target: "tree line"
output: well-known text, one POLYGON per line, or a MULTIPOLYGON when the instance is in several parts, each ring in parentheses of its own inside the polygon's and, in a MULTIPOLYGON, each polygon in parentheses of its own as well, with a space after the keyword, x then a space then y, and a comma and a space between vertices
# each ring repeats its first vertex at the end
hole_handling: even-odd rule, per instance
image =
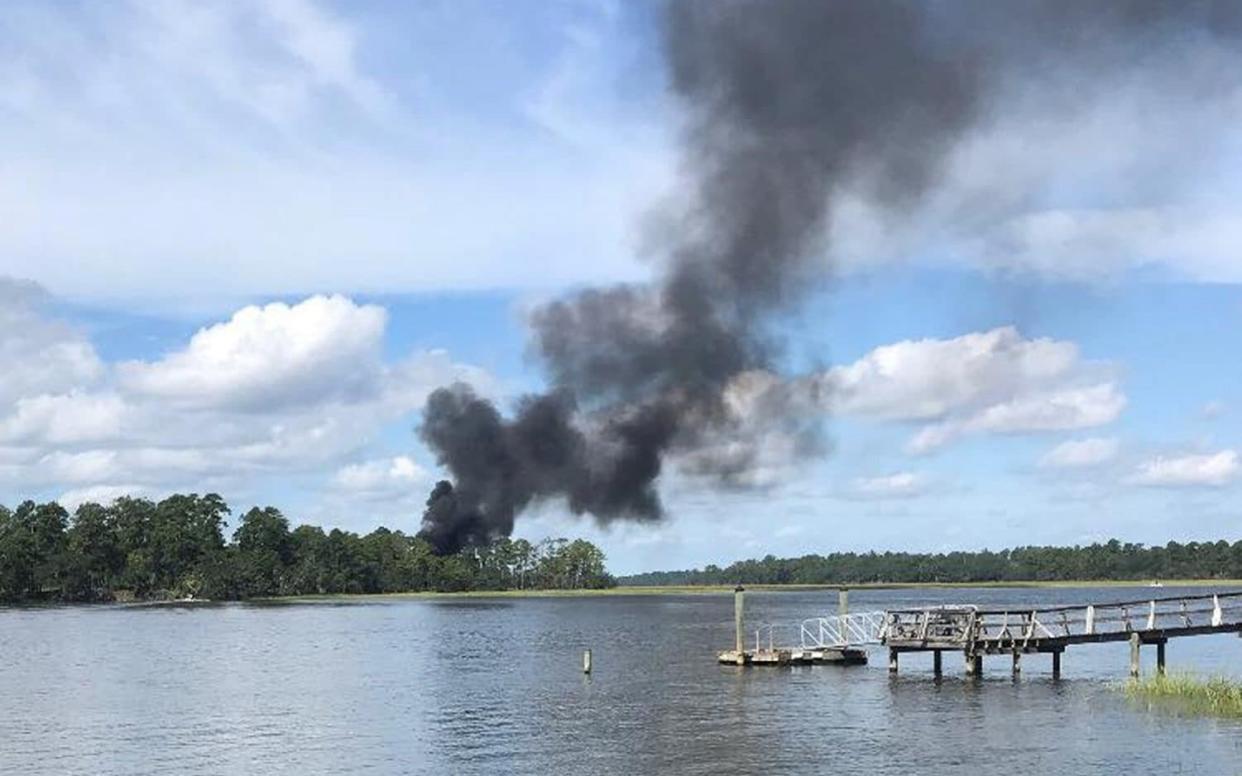
POLYGON ((926 553, 884 552, 815 554, 794 558, 768 557, 739 561, 723 568, 711 564, 701 569, 643 573, 619 578, 620 585, 803 584, 930 583, 954 583, 1027 581, 1203 579, 1242 579, 1242 540, 1231 544, 1225 541, 1148 546, 1115 540, 1073 547, 1027 546, 997 551, 926 553))
POLYGON ((224 537, 231 511, 220 495, 177 494, 160 501, 123 497, 109 504, 84 503, 71 514, 58 503, 26 501, 13 510, 0 506, 0 601, 62 601, 83 602, 193 598, 233 600, 257 597, 311 594, 530 589, 600 588, 614 585, 600 549, 585 540, 550 539, 534 544, 522 539, 505 539, 439 556, 424 539, 381 527, 366 535, 309 525, 292 527, 276 507, 256 507, 243 514, 229 542, 224 537))

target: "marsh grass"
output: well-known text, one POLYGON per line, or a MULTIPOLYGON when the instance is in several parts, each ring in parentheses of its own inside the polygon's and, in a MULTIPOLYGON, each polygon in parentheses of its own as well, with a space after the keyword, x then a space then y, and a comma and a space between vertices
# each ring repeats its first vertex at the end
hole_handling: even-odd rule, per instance
POLYGON ((1171 674, 1143 679, 1131 680, 1124 688, 1125 694, 1131 699, 1178 712, 1199 715, 1232 718, 1242 718, 1242 682, 1222 677, 1199 677, 1192 674, 1171 674))

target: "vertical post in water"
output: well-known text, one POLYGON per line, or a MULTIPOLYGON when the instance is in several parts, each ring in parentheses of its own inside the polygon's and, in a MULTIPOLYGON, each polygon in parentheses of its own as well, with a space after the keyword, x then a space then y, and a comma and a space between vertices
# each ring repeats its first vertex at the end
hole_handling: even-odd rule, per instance
POLYGON ((965 651, 965 671, 967 676, 976 676, 980 674, 982 670, 982 657, 969 651, 965 651))
POLYGON ((592 670, 592 653, 590 649, 586 649, 583 654, 583 670, 584 674, 590 674, 592 670))
POLYGON ((1054 679, 1060 677, 1061 669, 1061 650, 1052 652, 1052 674, 1054 679))
POLYGON ((935 677, 940 677, 942 674, 942 650, 937 649, 933 651, 933 672, 935 677))
POLYGON ((1166 673, 1166 643, 1163 641, 1157 643, 1157 672, 1158 676, 1164 676, 1166 673))
POLYGON ((849 611, 848 602, 848 588, 841 587, 838 592, 838 614, 842 621, 842 627, 844 630, 844 620, 849 611))
POLYGON ((899 653, 896 648, 890 648, 889 653, 889 659, 888 668, 889 672, 895 674, 898 670, 898 657, 899 653))
POLYGON ((1016 678, 1021 672, 1021 658, 1022 652, 1015 650, 1012 655, 1012 673, 1016 678))
POLYGON ((1141 642, 1139 634, 1135 633, 1131 633, 1130 638, 1130 676, 1136 679, 1140 674, 1140 648, 1141 642))
POLYGON ((735 648, 738 654, 738 660, 741 661, 744 648, 743 626, 744 614, 744 588, 740 584, 735 587, 735 648))

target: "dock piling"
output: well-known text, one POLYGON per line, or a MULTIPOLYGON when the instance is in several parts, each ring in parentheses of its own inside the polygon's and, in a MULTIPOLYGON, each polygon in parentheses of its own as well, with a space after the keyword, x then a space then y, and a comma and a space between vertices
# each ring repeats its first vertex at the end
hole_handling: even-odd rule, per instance
POLYGON ((1138 678, 1140 674, 1140 650, 1141 640, 1138 633, 1132 633, 1129 638, 1130 648, 1130 676, 1133 678, 1138 678))
POLYGON ((898 657, 899 653, 897 649, 889 649, 889 656, 888 669, 890 673, 895 674, 898 672, 898 657))
POLYGON ((1019 676, 1021 672, 1021 659, 1022 653, 1015 650, 1012 655, 1012 672, 1015 678, 1019 676))
POLYGON ((583 670, 584 674, 590 674, 592 670, 592 653, 590 649, 586 649, 583 654, 583 670))
POLYGON ((1061 657, 1062 653, 1060 649, 1052 652, 1052 675, 1054 679, 1060 678, 1061 668, 1061 657))
POLYGON ((983 661, 981 655, 965 652, 965 671, 967 676, 976 677, 982 675, 982 665, 983 661))
POLYGON ((744 588, 740 584, 735 587, 735 649, 740 656, 744 649, 743 620, 744 622, 744 588))
POLYGON ((1166 643, 1162 641, 1157 643, 1156 647, 1157 667, 1157 674, 1163 677, 1166 673, 1166 643))
POLYGON ((942 650, 937 649, 933 651, 933 670, 934 676, 938 678, 942 676, 942 650))

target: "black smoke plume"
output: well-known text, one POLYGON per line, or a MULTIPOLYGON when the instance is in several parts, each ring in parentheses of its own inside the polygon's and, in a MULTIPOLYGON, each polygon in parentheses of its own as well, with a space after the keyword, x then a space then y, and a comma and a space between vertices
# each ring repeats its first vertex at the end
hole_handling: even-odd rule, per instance
POLYGON ((1215 34, 1236 34, 1242 3, 1138 0, 1009 3, 872 0, 675 0, 668 4, 664 34, 670 85, 685 110, 682 154, 684 202, 670 218, 654 282, 587 290, 540 307, 531 318, 532 350, 546 371, 552 390, 522 399, 510 419, 461 383, 435 391, 425 409, 421 435, 451 473, 455 484, 439 483, 428 502, 422 533, 441 553, 511 533, 516 515, 539 498, 565 497, 571 511, 601 520, 661 518, 663 508, 655 485, 670 453, 694 473, 737 485, 757 463, 760 448, 744 410, 761 406, 763 425, 784 435, 797 455, 821 450, 814 379, 780 378, 781 343, 772 331, 827 274, 828 227, 836 198, 844 192, 861 193, 897 218, 935 185, 949 151, 981 117, 990 97, 1046 65, 1092 69, 1124 66, 1125 55, 1141 44, 1192 30, 1215 34), (739 410, 738 396, 758 384, 763 395, 739 410))

